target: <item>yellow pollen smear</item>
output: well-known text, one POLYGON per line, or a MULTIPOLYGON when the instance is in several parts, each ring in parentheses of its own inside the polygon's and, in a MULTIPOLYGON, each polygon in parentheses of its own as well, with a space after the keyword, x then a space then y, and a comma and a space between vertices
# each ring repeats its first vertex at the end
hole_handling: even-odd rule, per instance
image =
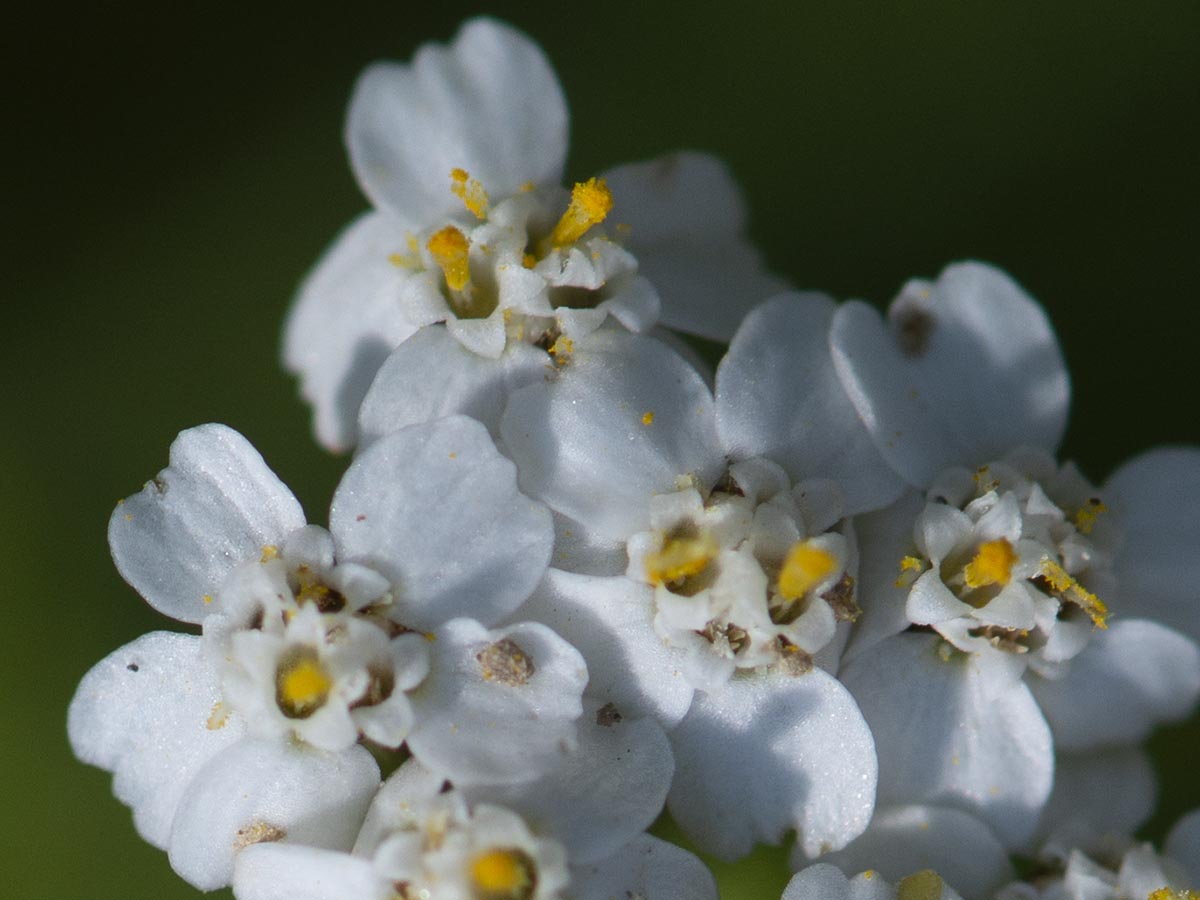
POLYGON ((660 551, 646 555, 645 566, 647 580, 656 586, 670 585, 703 572, 717 555, 719 548, 715 539, 707 533, 694 533, 666 538, 660 551))
POLYGON ((1100 515, 1107 511, 1107 507, 1099 500, 1093 498, 1077 511, 1075 517, 1075 523, 1078 530, 1084 534, 1091 534, 1100 515))
POLYGON ((973 560, 963 570, 965 584, 972 589, 992 585, 1006 586, 1011 579, 1011 569, 1018 559, 1008 539, 1001 538, 981 544, 973 560))
POLYGON ((450 172, 452 193, 461 199, 467 209, 480 220, 486 218, 489 207, 489 197, 479 181, 471 177, 464 169, 456 168, 450 172))
POLYGON ((1200 892, 1189 889, 1175 891, 1169 887, 1163 887, 1149 894, 1147 900, 1200 900, 1200 892))
POLYGON ((901 561, 899 567, 899 574, 893 585, 898 588, 908 588, 925 569, 925 562, 920 558, 913 556, 904 556, 901 561))
POLYGON ((548 349, 548 353, 553 357, 556 365, 561 366, 565 365, 569 356, 573 353, 574 347, 573 340, 561 334, 548 349))
POLYGON ((1071 602, 1080 607, 1092 620, 1094 625, 1101 629, 1107 629, 1106 619, 1108 614, 1107 606, 1094 594, 1088 591, 1059 564, 1046 558, 1040 565, 1039 572, 1054 592, 1058 593, 1064 601, 1071 602))
POLYGON ((495 849, 477 856, 471 864, 471 878, 481 893, 491 896, 521 896, 530 885, 530 873, 523 854, 513 850, 495 849))
POLYGON ((569 206, 550 235, 550 243, 556 247, 563 247, 574 243, 592 227, 603 222, 611 210, 613 203, 612 195, 603 179, 593 178, 574 186, 569 206))
POLYGON ((332 680, 315 657, 303 655, 289 665, 285 665, 277 675, 277 688, 278 700, 286 713, 298 717, 307 716, 324 704, 332 685, 332 680))
POLYGON ((427 244, 427 248, 443 272, 448 287, 454 291, 462 291, 469 282, 469 241, 461 231, 453 226, 446 226, 433 234, 427 244))
POLYGON ((837 565, 836 558, 827 551, 815 545, 810 541, 799 541, 791 548, 780 572, 778 583, 778 594, 789 601, 799 600, 819 583, 834 573, 837 565))
POLYGON ((944 883, 941 877, 935 872, 931 870, 923 870, 905 877, 897 886, 897 900, 940 900, 943 892, 944 883))
POLYGON ((265 563, 279 557, 280 553, 279 548, 273 545, 267 545, 262 548, 260 559, 260 563, 265 563))
POLYGON ((648 411, 642 415, 641 419, 642 425, 648 426, 653 424, 655 418, 655 414, 651 411, 648 411))

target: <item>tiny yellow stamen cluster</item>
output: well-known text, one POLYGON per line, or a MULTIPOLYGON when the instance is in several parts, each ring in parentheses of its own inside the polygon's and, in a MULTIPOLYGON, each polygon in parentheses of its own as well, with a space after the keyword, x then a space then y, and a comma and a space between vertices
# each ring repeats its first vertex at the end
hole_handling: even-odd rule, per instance
POLYGON ((1078 531, 1084 534, 1091 534, 1100 515, 1107 511, 1107 507, 1097 498, 1090 498, 1087 503, 1076 512, 1075 523, 1078 531))
POLYGON ((1163 887, 1149 894, 1147 900, 1200 900, 1200 892, 1191 889, 1179 890, 1174 890, 1169 887, 1163 887))
POLYGON ((280 665, 276 675, 276 688, 277 702, 284 715, 290 718, 306 718, 325 704, 333 684, 329 675, 321 665, 314 651, 304 649, 294 654, 280 665))
POLYGON ((897 900, 940 900, 943 893, 944 883, 941 877, 935 872, 931 870, 923 870, 907 876, 897 884, 897 900))
POLYGON ((565 365, 569 356, 573 353, 574 347, 574 341, 564 335, 559 335, 549 348, 547 352, 552 356, 556 365, 561 366, 565 365))
POLYGON ((680 533, 666 536, 659 551, 648 554, 645 560, 646 579, 652 584, 658 586, 669 586, 701 573, 709 566, 720 550, 714 537, 709 534, 691 529, 681 529, 680 533))
POLYGON ((260 562, 264 564, 272 560, 277 559, 280 555, 279 547, 272 545, 267 545, 262 548, 260 559, 260 562))
POLYGON ((832 554, 809 541, 799 541, 790 550, 780 571, 778 582, 778 594, 786 600, 794 601, 803 597, 817 585, 835 572, 837 561, 832 554))
POLYGON ((973 589, 991 585, 1006 586, 1011 579, 1012 569, 1018 558, 1010 542, 1006 539, 1001 538, 996 540, 985 542, 979 548, 975 556, 963 571, 965 584, 973 589))
POLYGON ((642 425, 649 426, 653 424, 655 419, 655 415, 653 411, 646 411, 641 418, 642 425))
POLYGON ((1107 629, 1106 619, 1108 614, 1107 606, 1094 594, 1088 591, 1059 564, 1046 558, 1041 562, 1039 572, 1051 588, 1055 592, 1065 601, 1071 602, 1080 607, 1092 620, 1094 625, 1102 629, 1107 629))
POLYGON ((563 247, 574 243, 592 227, 603 222, 611 210, 613 203, 612 195, 603 179, 593 178, 574 186, 569 206, 551 233, 550 242, 554 247, 563 247))
POLYGON ((446 226, 433 234, 427 244, 427 248, 443 272, 447 285, 453 291, 462 291, 470 281, 469 264, 469 241, 461 231, 453 226, 446 226))
POLYGON ((905 588, 910 587, 921 574, 925 571, 926 565, 925 561, 920 558, 910 555, 902 558, 899 567, 899 574, 894 584, 896 588, 905 588))
POLYGON ((478 856, 472 861, 470 871, 472 882, 478 896, 485 898, 520 898, 531 894, 533 886, 532 862, 525 853, 514 849, 493 849, 478 856))
POLYGON ((450 172, 452 193, 461 199, 465 207, 478 219, 486 218, 490 203, 488 195, 479 181, 469 176, 468 172, 461 168, 455 168, 450 172))

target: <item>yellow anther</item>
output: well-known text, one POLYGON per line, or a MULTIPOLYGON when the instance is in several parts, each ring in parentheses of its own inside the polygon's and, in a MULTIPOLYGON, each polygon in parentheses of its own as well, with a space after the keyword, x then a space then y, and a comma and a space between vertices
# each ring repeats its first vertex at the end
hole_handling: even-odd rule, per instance
POLYGON ((931 870, 923 870, 907 876, 897 884, 897 900, 938 900, 942 897, 944 884, 942 878, 935 872, 931 870))
POLYGON ((926 563, 921 558, 909 555, 902 558, 899 567, 899 574, 894 583, 896 588, 906 588, 912 585, 916 579, 926 569, 926 563))
POLYGON ((655 414, 651 411, 647 411, 642 415, 641 420, 642 424, 646 426, 652 425, 655 419, 655 414))
POLYGON ((965 584, 971 589, 992 585, 1006 586, 1011 579, 1012 569, 1018 558, 1010 542, 1006 539, 1001 538, 983 543, 972 560, 963 570, 965 584))
POLYGON ((522 257, 522 266, 527 269, 531 269, 535 267, 537 263, 537 259, 532 253, 524 253, 522 257))
POLYGON ((427 243, 427 248, 443 272, 448 287, 453 291, 462 291, 470 281, 469 264, 469 241, 461 231, 453 226, 446 226, 433 234, 427 243))
POLYGON ((662 548, 658 551, 648 554, 645 560, 645 569, 648 582, 657 586, 669 586, 701 573, 712 563, 719 551, 719 546, 712 535, 699 531, 693 525, 675 529, 664 537, 662 548))
POLYGON ((298 648, 286 657, 278 667, 276 675, 276 697, 279 708, 288 718, 306 718, 325 704, 333 681, 321 665, 315 651, 308 648, 298 648))
POLYGON ((561 334, 548 349, 548 353, 553 357, 556 365, 561 366, 565 365, 569 356, 573 353, 574 347, 573 340, 561 334))
POLYGON ((467 209, 480 220, 486 218, 489 207, 489 198, 481 183, 477 179, 471 178, 465 170, 460 168, 455 168, 450 172, 452 193, 461 199, 467 209))
POLYGON ((550 244, 556 247, 563 247, 574 243, 592 227, 604 221, 613 206, 612 195, 603 179, 592 178, 585 182, 578 183, 574 186, 569 206, 550 235, 550 244))
POLYGON ((778 594, 786 600, 791 601, 800 599, 816 586, 835 572, 837 565, 837 561, 834 555, 810 541, 798 541, 790 550, 780 571, 778 582, 778 594))
POLYGON ((1107 629, 1106 619, 1108 614, 1107 606, 1094 594, 1088 591, 1059 564, 1049 559, 1044 559, 1039 566, 1039 573, 1053 591, 1064 601, 1073 603, 1084 611, 1098 628, 1107 629))
POLYGON ((273 545, 267 545, 262 548, 260 559, 260 562, 264 564, 279 557, 280 553, 279 548, 273 545))
POLYGON ((1084 534, 1089 534, 1093 531, 1096 522, 1100 515, 1107 511, 1107 507, 1097 498, 1090 498, 1087 503, 1076 512, 1075 523, 1078 530, 1084 534))
POLYGON ((522 898, 531 895, 534 885, 533 861, 522 851, 515 849, 494 849, 479 855, 472 862, 470 872, 477 895, 488 900, 504 898, 522 898))

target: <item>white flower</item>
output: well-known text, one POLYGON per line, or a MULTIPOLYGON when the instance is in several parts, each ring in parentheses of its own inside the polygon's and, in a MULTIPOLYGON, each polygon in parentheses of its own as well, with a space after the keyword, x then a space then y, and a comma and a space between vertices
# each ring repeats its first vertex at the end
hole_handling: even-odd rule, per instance
MULTIPOLYGON (((659 295, 643 275, 649 273, 667 300, 664 322, 726 340, 745 305, 779 284, 762 273, 757 255, 742 238, 744 215, 740 194, 719 162, 692 153, 622 168, 576 184, 569 193, 560 186, 567 141, 567 112, 561 90, 543 53, 523 34, 490 19, 468 21, 449 46, 425 45, 409 65, 379 63, 362 73, 351 102, 345 135, 355 176, 376 208, 348 227, 303 286, 287 328, 287 364, 304 378, 304 394, 315 404, 318 436, 327 445, 344 448, 356 442, 355 416, 366 389, 389 352, 425 327, 443 321, 448 337, 473 353, 496 360, 515 342, 541 342, 548 348, 583 337, 610 315, 632 330, 643 331, 659 319, 659 295)), ((444 364, 433 373, 433 383, 444 382, 424 403, 443 401, 457 376, 444 364)), ((421 378, 421 350, 411 347, 390 368, 421 378)), ((500 370, 484 366, 477 373, 484 381, 499 377, 500 370)), ((450 404, 438 413, 474 411, 450 404)))

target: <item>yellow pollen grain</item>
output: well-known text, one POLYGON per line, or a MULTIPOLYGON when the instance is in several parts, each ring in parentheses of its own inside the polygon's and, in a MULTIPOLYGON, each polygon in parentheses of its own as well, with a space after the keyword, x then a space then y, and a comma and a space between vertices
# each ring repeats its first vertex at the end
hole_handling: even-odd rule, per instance
POLYGON ((300 659, 282 675, 279 681, 279 692, 283 700, 293 708, 298 710, 318 707, 323 704, 332 686, 332 681, 317 660, 305 657, 300 659))
POLYGON ((834 555, 809 541, 798 541, 790 550, 781 569, 778 581, 778 594, 788 601, 798 600, 836 571, 837 561, 834 555))
POLYGON ((897 884, 897 900, 940 900, 944 884, 942 878, 935 872, 931 870, 923 870, 907 876, 897 884))
POLYGON ((1087 590, 1060 565, 1049 559, 1044 559, 1040 564, 1039 573, 1054 591, 1065 601, 1073 603, 1084 611, 1091 619, 1096 627, 1107 630, 1107 606, 1093 593, 1087 590))
POLYGON ((280 553, 279 548, 273 545, 267 545, 262 548, 260 559, 260 562, 264 564, 279 557, 280 553))
POLYGON ((550 235, 550 243, 556 247, 563 247, 574 243, 592 227, 603 222, 611 210, 613 203, 612 195, 603 179, 592 178, 585 182, 578 183, 574 186, 568 207, 550 235))
POLYGON ((703 572, 717 555, 719 549, 715 538, 705 532, 700 534, 667 538, 659 551, 648 554, 644 563, 647 580, 655 586, 669 585, 703 572))
POLYGON ((573 340, 565 336, 559 336, 550 347, 547 352, 553 357, 556 365, 560 366, 565 365, 569 356, 573 353, 574 347, 573 340))
POLYGON ((533 269, 537 263, 537 258, 532 254, 527 252, 522 255, 522 266, 527 269, 533 269))
POLYGON ((465 207, 477 218, 483 220, 487 215, 490 201, 487 193, 477 179, 471 178, 463 168, 455 168, 450 172, 451 182, 451 190, 454 195, 461 199, 465 207))
POLYGON ((653 424, 655 418, 655 414, 651 411, 647 411, 642 415, 641 419, 642 425, 649 426, 653 424))
POLYGON ((442 271, 448 287, 454 291, 462 291, 469 282, 469 241, 461 231, 453 226, 446 226, 433 234, 427 243, 427 248, 442 271))
POLYGON ((471 878, 481 892, 490 895, 514 895, 529 885, 529 873, 523 859, 515 852, 510 850, 496 849, 484 853, 476 857, 471 864, 471 878))
POLYGON ((963 572, 965 584, 972 589, 992 585, 1006 586, 1011 579, 1012 569, 1018 558, 1010 542, 1005 538, 994 540, 981 544, 974 558, 968 563, 963 572))
POLYGON ((1075 523, 1078 531, 1084 534, 1091 534, 1100 515, 1107 511, 1107 507, 1097 499, 1091 499, 1075 513, 1075 523))
POLYGON ((206 594, 202 596, 202 602, 206 605, 212 604, 214 599, 212 595, 206 594))

